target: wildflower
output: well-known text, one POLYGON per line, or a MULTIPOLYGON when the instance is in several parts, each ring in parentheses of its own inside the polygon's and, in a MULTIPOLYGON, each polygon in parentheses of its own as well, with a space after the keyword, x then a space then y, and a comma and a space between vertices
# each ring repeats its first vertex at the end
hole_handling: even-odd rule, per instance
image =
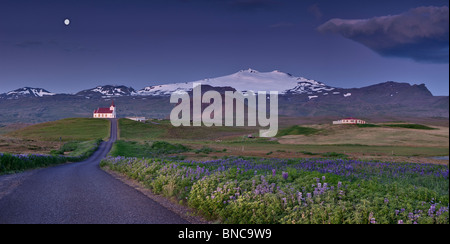
POLYGON ((386 197, 384 200, 385 205, 386 204, 390 203, 389 202, 389 201, 386 197))
POLYGON ((288 177, 288 172, 282 172, 282 176, 286 181, 288 177))
POLYGON ((433 217, 434 217, 435 208, 435 204, 431 204, 431 205, 428 211, 428 216, 433 217))
POLYGON ((286 198, 282 198, 284 205, 285 208, 287 204, 287 199, 286 198))
POLYGON ((398 223, 399 224, 403 224, 403 220, 399 220, 398 223))
POLYGON ((272 169, 272 176, 275 177, 276 175, 276 170, 274 169, 272 169))
POLYGON ((302 199, 302 192, 298 192, 297 195, 297 200, 299 204, 300 205, 301 205, 302 199))
POLYGON ((376 221, 374 217, 373 218, 373 213, 372 211, 369 215, 369 219, 371 224, 376 224, 376 221))

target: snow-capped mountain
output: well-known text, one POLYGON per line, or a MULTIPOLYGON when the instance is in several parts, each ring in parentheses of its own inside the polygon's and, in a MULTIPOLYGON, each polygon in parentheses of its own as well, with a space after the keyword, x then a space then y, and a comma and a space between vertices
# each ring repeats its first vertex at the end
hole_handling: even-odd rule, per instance
POLYGON ((97 97, 107 98, 110 97, 114 97, 129 96, 135 94, 135 90, 131 87, 121 86, 106 85, 104 86, 98 86, 94 88, 86 90, 81 91, 75 94, 75 95, 79 96, 83 96, 88 98, 97 97))
POLYGON ((112 98, 119 109, 119 117, 136 116, 142 116, 152 118, 167 118, 174 107, 169 98, 173 91, 191 91, 195 83, 202 83, 202 91, 215 90, 222 94, 226 91, 278 91, 280 95, 278 102, 280 115, 295 117, 333 116, 337 118, 342 117, 385 118, 391 120, 395 117, 400 121, 404 117, 440 117, 449 119, 449 96, 434 96, 424 84, 415 85, 390 81, 359 88, 343 88, 331 87, 317 81, 295 76, 278 71, 264 72, 248 69, 230 75, 190 82, 149 86, 140 90, 125 86, 105 85, 81 91, 75 94, 55 94, 41 88, 34 88, 26 87, 0 94, 0 123, 24 122, 31 123, 50 121, 70 117, 92 117, 92 111, 100 106, 109 106, 112 98))
POLYGON ((5 99, 17 99, 25 97, 37 97, 52 96, 57 94, 53 93, 41 88, 37 88, 25 87, 24 88, 20 88, 3 94, 0 94, 0 98, 5 99))
POLYGON ((331 91, 335 89, 320 82, 302 77, 296 77, 290 74, 276 70, 271 72, 261 72, 252 69, 242 70, 236 73, 230 75, 190 82, 159 85, 146 87, 137 91, 134 95, 158 96, 165 95, 170 95, 176 91, 191 91, 195 82, 204 85, 208 85, 214 87, 230 87, 244 93, 250 91, 256 92, 261 91, 276 91, 280 94, 313 94, 331 91))

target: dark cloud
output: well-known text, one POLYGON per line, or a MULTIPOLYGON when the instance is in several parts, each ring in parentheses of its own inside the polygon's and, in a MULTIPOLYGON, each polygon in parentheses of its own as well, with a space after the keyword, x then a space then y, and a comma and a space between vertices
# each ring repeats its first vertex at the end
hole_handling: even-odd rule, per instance
POLYGON ((332 19, 318 27, 318 31, 325 32, 337 33, 347 38, 363 44, 383 56, 403 57, 410 58, 420 62, 445 63, 449 63, 449 9, 446 5, 442 7, 419 7, 398 15, 385 16, 368 19, 355 19, 351 20, 339 19, 332 19))

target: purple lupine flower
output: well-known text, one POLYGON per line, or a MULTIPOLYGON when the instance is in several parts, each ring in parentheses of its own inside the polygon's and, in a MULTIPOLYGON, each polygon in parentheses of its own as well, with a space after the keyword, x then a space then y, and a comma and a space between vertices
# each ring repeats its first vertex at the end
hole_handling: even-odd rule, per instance
POLYGON ((435 204, 431 204, 431 205, 428 211, 428 216, 433 217, 434 217, 435 208, 435 204))
POLYGON ((399 220, 398 223, 399 224, 403 224, 403 220, 399 220))
POLYGON ((374 217, 373 218, 373 213, 372 211, 369 215, 369 219, 371 224, 376 224, 376 221, 374 217))
POLYGON ((384 201, 385 204, 388 204, 389 202, 388 198, 385 198, 384 201))
POLYGON ((272 176, 275 177, 276 175, 276 170, 274 169, 272 169, 272 176))
POLYGON ((440 216, 442 213, 447 212, 448 212, 448 207, 442 207, 436 212, 436 216, 440 216))
POLYGON ((286 181, 288 177, 288 172, 282 172, 282 176, 286 181))
POLYGON ((301 205, 302 199, 302 192, 298 192, 297 196, 297 200, 299 204, 300 205, 301 205))

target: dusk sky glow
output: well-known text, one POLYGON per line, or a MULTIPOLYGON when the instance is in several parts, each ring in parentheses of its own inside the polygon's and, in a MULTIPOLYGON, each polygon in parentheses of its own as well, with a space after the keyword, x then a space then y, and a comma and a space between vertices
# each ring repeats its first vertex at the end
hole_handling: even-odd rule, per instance
POLYGON ((413 84, 425 84, 434 95, 449 95, 449 49, 448 0, 370 1, 343 0, 339 1, 309 0, 300 1, 278 0, 153 0, 149 1, 99 0, 94 1, 2 0, 0 4, 0 94, 25 86, 42 88, 59 93, 73 93, 100 85, 124 85, 139 89, 148 86, 168 83, 187 82, 227 75, 250 68, 263 72, 277 70, 320 81, 330 86, 348 88, 367 86, 387 81, 407 82, 413 84), (71 24, 64 23, 67 18, 71 24))

